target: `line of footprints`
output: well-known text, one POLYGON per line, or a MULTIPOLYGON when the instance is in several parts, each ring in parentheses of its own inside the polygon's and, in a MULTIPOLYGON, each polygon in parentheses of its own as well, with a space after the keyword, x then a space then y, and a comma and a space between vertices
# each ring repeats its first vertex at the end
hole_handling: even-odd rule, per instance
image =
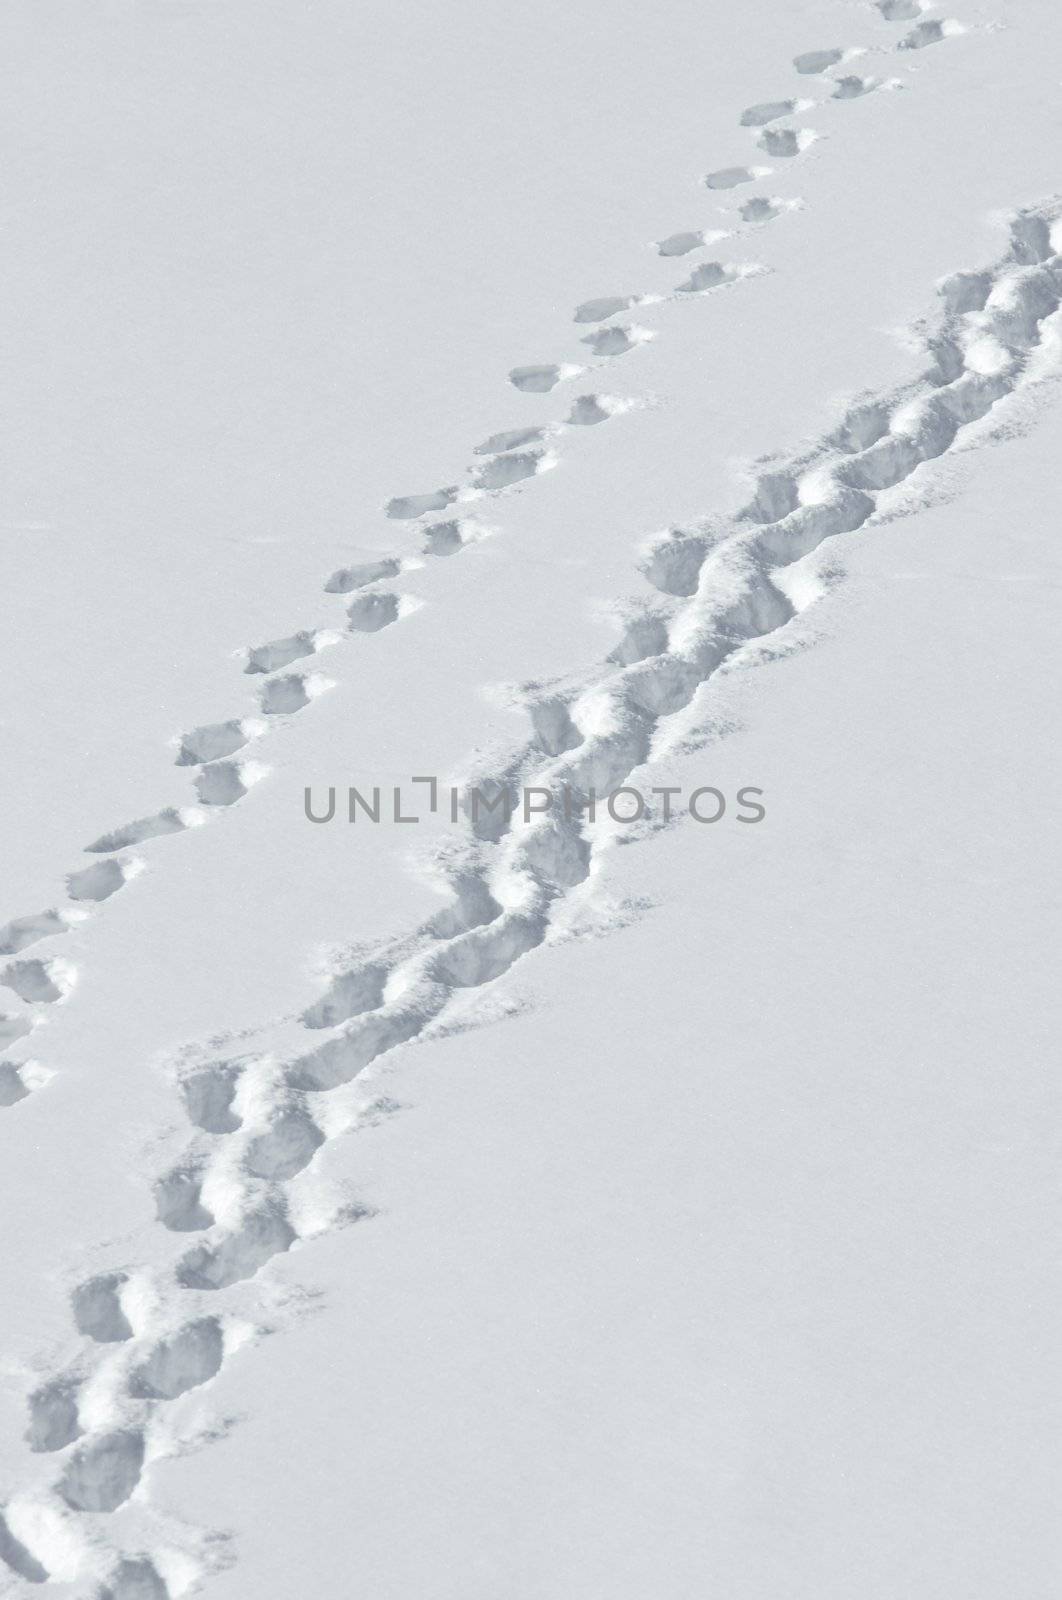
MULTIPOLYGON (((85 846, 87 855, 103 858, 74 870, 66 879, 67 902, 37 914, 19 917, 0 927, 0 960, 0 983, 22 1001, 21 1010, 0 1015, 0 1107, 15 1105, 51 1079, 51 1071, 32 1055, 31 1031, 76 988, 75 964, 61 955, 21 955, 24 950, 76 927, 142 871, 146 862, 134 849, 152 839, 199 827, 220 809, 235 806, 270 770, 246 752, 278 720, 292 716, 335 685, 328 676, 303 665, 346 638, 381 632, 423 603, 390 587, 403 571, 423 565, 423 559, 449 558, 495 531, 469 508, 510 491, 552 469, 559 459, 553 446, 561 435, 597 426, 647 403, 596 390, 577 395, 564 419, 498 431, 478 445, 464 483, 390 499, 384 510, 390 519, 418 524, 421 541, 419 556, 384 555, 339 568, 324 583, 326 593, 347 597, 345 626, 302 629, 244 650, 244 673, 264 676, 254 713, 196 727, 175 740, 177 765, 195 768, 194 800, 118 826, 85 846), (7 1048, 13 1045, 27 1057, 19 1061, 7 1048)), ((655 338, 655 331, 625 316, 639 309, 702 297, 770 271, 764 265, 705 260, 669 292, 605 296, 577 305, 573 320, 591 329, 580 338, 590 355, 581 361, 513 367, 508 380, 516 390, 537 395, 600 369, 655 338)), ((777 161, 798 158, 820 138, 812 128, 776 125, 800 116, 820 101, 787 97, 750 106, 737 119, 764 153, 777 161)), ((735 228, 678 231, 655 242, 654 251, 663 259, 685 256, 800 208, 801 200, 756 194, 738 205, 735 228)), ((804 52, 791 63, 799 77, 830 83, 832 100, 853 100, 900 82, 843 71, 866 50, 834 47, 804 52)), ((915 24, 894 47, 900 51, 919 50, 963 31, 957 21, 925 19, 922 0, 878 0, 877 9, 886 21, 915 24)), ((769 178, 775 169, 765 166, 729 166, 708 173, 702 181, 709 190, 720 191, 769 178)))
MULTIPOLYGON (((167 1420, 171 1403, 211 1382, 235 1353, 261 1335, 218 1295, 248 1280, 301 1239, 372 1213, 349 1203, 326 1222, 314 1197, 298 1189, 327 1141, 395 1105, 376 1097, 358 1111, 329 1096, 398 1045, 425 1034, 459 991, 489 983, 545 942, 557 904, 588 878, 593 850, 575 819, 539 818, 527 829, 494 818, 483 824, 479 865, 453 880, 454 904, 426 925, 339 970, 301 1020, 321 1041, 295 1056, 259 1049, 234 1059, 186 1055, 177 1067, 179 1089, 192 1137, 181 1158, 159 1174, 154 1189, 159 1225, 189 1241, 174 1264, 151 1278, 131 1267, 97 1271, 72 1287, 69 1310, 81 1342, 71 1359, 40 1375, 28 1401, 27 1443, 34 1454, 59 1456, 50 1489, 14 1497, 0 1509, 0 1560, 31 1584, 100 1572, 96 1600, 173 1600, 210 1568, 189 1566, 187 1551, 170 1549, 166 1534, 121 1555, 102 1540, 97 1519, 136 1499, 151 1506, 142 1482, 152 1459, 181 1447, 180 1424, 167 1420), (492 895, 496 875, 529 886, 523 903, 503 908, 492 895)), ((1014 215, 1006 254, 990 269, 956 272, 938 285, 942 316, 939 331, 925 342, 931 365, 909 383, 850 408, 815 445, 761 473, 751 500, 737 515, 658 535, 642 550, 643 568, 659 595, 655 632, 646 626, 610 655, 604 679, 594 668, 541 723, 516 760, 532 781, 580 792, 622 784, 649 756, 656 734, 724 664, 785 628, 798 612, 784 574, 837 534, 857 532, 876 515, 879 498, 955 448, 965 431, 1025 385, 1062 300, 1062 228, 1057 205, 1014 215)))

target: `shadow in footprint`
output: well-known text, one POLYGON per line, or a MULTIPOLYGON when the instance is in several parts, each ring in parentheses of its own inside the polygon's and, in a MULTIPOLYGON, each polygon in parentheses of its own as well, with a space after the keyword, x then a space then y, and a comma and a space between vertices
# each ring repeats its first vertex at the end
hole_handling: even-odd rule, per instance
POLYGON ((215 1220, 212 1213, 201 1204, 201 1175, 191 1168, 178 1168, 157 1181, 154 1190, 157 1218, 168 1230, 179 1232, 200 1231, 212 1226, 215 1220))
POLYGON ((458 491, 456 487, 450 487, 425 494, 393 498, 387 503, 386 512, 388 517, 398 520, 411 520, 427 513, 444 509, 455 499, 458 491))
POLYGON ((831 48, 803 53, 793 58, 793 66, 800 75, 819 75, 842 60, 845 53, 842 48, 831 48))
POLYGON ((385 558, 379 560, 361 563, 339 569, 329 578, 325 585, 325 592, 344 594, 369 585, 378 581, 393 578, 401 571, 401 561, 397 558, 385 558))
POLYGON ((224 1356, 224 1341, 221 1325, 215 1317, 206 1317, 193 1322, 157 1343, 140 1365, 134 1369, 129 1382, 129 1393, 137 1398, 171 1400, 207 1382, 220 1371, 224 1356))
POLYGON ((133 1331, 123 1311, 120 1298, 121 1290, 127 1280, 124 1275, 115 1273, 97 1276, 78 1286, 71 1295, 71 1311, 78 1331, 100 1343, 122 1342, 133 1337, 133 1331))
POLYGON ((735 166, 717 170, 704 176, 703 182, 706 187, 713 190, 727 190, 743 184, 755 181, 759 178, 769 175, 769 168, 735 166))
POLYGON ((347 609, 350 630, 365 633, 374 633, 394 623, 399 615, 398 597, 389 593, 384 594, 375 593, 358 596, 347 609))

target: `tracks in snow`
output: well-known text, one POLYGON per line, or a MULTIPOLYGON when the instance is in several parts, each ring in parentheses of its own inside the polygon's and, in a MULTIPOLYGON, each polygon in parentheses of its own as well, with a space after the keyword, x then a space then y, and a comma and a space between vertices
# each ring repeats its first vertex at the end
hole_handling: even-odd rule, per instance
MULTIPOLYGON (((298 1180, 342 1123, 330 1112, 329 1095, 399 1045, 428 1035, 464 990, 489 984, 541 945, 609 842, 609 829, 590 824, 574 814, 468 819, 468 853, 449 873, 451 904, 423 926, 339 971, 303 1015, 304 1048, 199 1062, 183 1070, 179 1086, 192 1133, 185 1154, 155 1182, 159 1224, 179 1241, 174 1268, 148 1287, 127 1267, 89 1277, 73 1290, 69 1310, 85 1345, 71 1364, 45 1375, 28 1399, 27 1443, 32 1453, 56 1457, 52 1487, 12 1498, 0 1524, 0 1558, 28 1581, 45 1582, 58 1553, 63 1576, 98 1554, 98 1537, 83 1530, 140 1493, 151 1455, 166 1448, 165 1408, 221 1373, 234 1346, 227 1314, 207 1307, 301 1238, 298 1180)), ((533 734, 499 765, 498 781, 603 797, 648 763, 711 679, 748 661, 797 616, 800 607, 789 572, 834 536, 854 533, 891 509, 888 496, 962 444, 965 431, 1030 382, 1044 347, 1045 324, 1062 305, 1062 228, 1055 205, 1015 215, 1007 255, 988 270, 955 273, 940 284, 941 323, 927 343, 929 369, 904 387, 855 404, 813 448, 762 473, 742 511, 652 539, 642 552, 641 571, 657 593, 604 662, 565 692, 530 706, 533 734)), ((116 1575, 136 1564, 164 1596, 165 1547, 113 1556, 116 1575)))
MULTIPOLYGON (((589 383, 560 420, 506 428, 476 446, 463 483, 392 498, 384 508, 389 519, 418 526, 419 556, 385 554, 338 569, 324 583, 325 594, 348 596, 341 625, 302 628, 244 649, 243 673, 264 678, 251 709, 191 728, 175 740, 177 766, 194 769, 191 798, 111 828, 86 845, 86 854, 108 858, 76 869, 67 877, 67 904, 13 919, 0 933, 0 955, 60 935, 139 875, 147 859, 133 853, 138 847, 200 827, 241 803, 270 770, 246 752, 266 735, 335 686, 334 680, 306 665, 327 650, 389 629, 421 604, 392 586, 405 571, 462 553, 495 530, 476 515, 476 503, 521 490, 558 464, 557 446, 564 435, 577 435, 636 408, 641 402, 594 387, 590 376, 648 343, 657 333, 628 314, 716 294, 770 269, 760 264, 710 260, 698 263, 667 293, 623 293, 590 298, 574 307, 573 321, 591 330, 580 336, 583 359, 513 367, 508 382, 520 393, 539 395, 582 377, 589 383)), ((26 1038, 53 1006, 68 999, 77 977, 73 963, 50 956, 0 967, 0 979, 29 1009, 13 1017, 0 1016, 0 1044, 26 1038)), ((758 102, 742 111, 736 120, 770 158, 789 165, 811 148, 820 135, 791 123, 823 102, 794 95, 758 102)), ((660 257, 686 256, 801 208, 800 199, 758 194, 743 200, 734 211, 736 227, 686 229, 661 238, 653 247, 660 257)), ((820 81, 832 88, 832 99, 846 102, 899 82, 850 73, 830 76, 866 52, 859 47, 831 46, 799 54, 791 64, 805 89, 820 81)), ((878 0, 877 9, 885 21, 915 24, 896 44, 897 51, 921 49, 963 31, 958 23, 923 18, 921 0, 878 0)), ((773 167, 733 166, 717 169, 702 180, 710 190, 725 191, 772 176, 773 167)), ((52 1075, 21 1071, 26 1062, 12 1061, 7 1104, 16 1104, 52 1075)))

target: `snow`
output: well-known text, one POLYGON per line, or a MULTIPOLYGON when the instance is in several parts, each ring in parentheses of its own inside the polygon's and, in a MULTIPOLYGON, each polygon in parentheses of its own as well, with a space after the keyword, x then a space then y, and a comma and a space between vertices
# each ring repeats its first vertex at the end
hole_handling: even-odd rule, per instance
POLYGON ((581 1596, 1043 1595, 1054 1591, 1047 1262, 1054 1179, 1055 748, 1058 568, 1053 509, 1059 386, 1058 14, 1039 0, 957 1, 954 19, 910 1, 758 0, 734 11, 673 1, 651 19, 597 9, 98 2, 90 7, 11 7, 14 272, 7 313, 15 427, 3 522, 6 581, 0 1127, 7 1247, 1 1301, 0 1591, 134 1600, 185 1595, 460 1600, 581 1596), (549 790, 678 789, 674 819, 450 818, 448 794, 499 779, 549 790), (381 795, 381 821, 346 821, 349 788, 381 795), (686 814, 698 787, 726 799, 717 823, 686 814), (745 790, 762 791, 763 821, 740 821, 745 790))

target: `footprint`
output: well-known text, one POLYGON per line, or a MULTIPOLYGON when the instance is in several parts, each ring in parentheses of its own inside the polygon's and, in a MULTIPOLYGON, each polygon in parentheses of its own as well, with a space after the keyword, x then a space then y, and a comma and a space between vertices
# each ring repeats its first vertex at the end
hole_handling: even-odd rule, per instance
POLYGON ((145 1449, 143 1435, 137 1429, 119 1429, 88 1441, 77 1449, 69 1461, 57 1487, 61 1497, 71 1509, 84 1512, 110 1513, 127 1501, 139 1483, 144 1460, 145 1449))
POLYGON ((37 914, 15 919, 0 929, 0 955, 15 954, 44 938, 63 933, 68 930, 68 924, 61 913, 53 909, 37 914))
POLYGON ((130 1558, 123 1558, 114 1569, 106 1582, 97 1592, 96 1600, 171 1600, 170 1592, 151 1560, 146 1555, 130 1558))
POLYGON ((549 469, 553 464, 553 458, 543 451, 527 451, 495 456, 477 471, 472 481, 475 488, 487 493, 499 492, 549 469))
POLYGON ((780 118, 797 114, 810 109, 814 106, 815 101, 800 99, 788 99, 779 101, 760 103, 746 109, 739 118, 739 125, 744 126, 761 126, 780 118))
MULTIPOLYGON (((1027 213, 1020 213, 1012 219, 1010 226, 1011 242, 1011 255, 1014 260, 1024 265, 1034 265, 1048 260, 1054 252, 1050 228, 1046 220, 1042 217, 1027 213)), ((986 289, 985 299, 981 301, 982 307, 989 296, 986 289)))
POLYGON ((332 681, 318 674, 293 673, 270 679, 262 688, 259 695, 259 701, 262 711, 268 715, 291 714, 301 709, 334 685, 332 681))
POLYGON ((70 963, 59 959, 30 959, 11 963, 0 971, 0 984, 9 987, 26 1003, 53 1003, 67 997, 75 985, 77 972, 70 963))
POLYGON ((662 240, 656 242, 654 248, 661 257, 679 257, 704 247, 706 241, 705 230, 695 232, 689 231, 675 233, 662 240))
POLYGON ((793 66, 800 75, 815 75, 823 73, 826 69, 840 62, 845 57, 845 52, 841 47, 807 52, 793 58, 793 66))
POLYGON ((324 1135, 305 1110, 294 1106, 278 1115, 268 1129, 250 1142, 245 1155, 245 1168, 254 1175, 269 1181, 280 1182, 287 1181, 305 1168, 324 1141, 324 1135))
POLYGON ((433 522, 431 527, 424 529, 424 555, 456 555, 458 550, 462 550, 471 540, 464 535, 465 523, 455 517, 453 522, 433 522))
POLYGON ((62 1449, 81 1436, 77 1403, 77 1384, 71 1380, 60 1379, 47 1385, 30 1396, 28 1404, 30 1420, 26 1435, 30 1450, 35 1453, 48 1453, 62 1449))
POLYGON ((752 167, 736 166, 717 170, 704 176, 703 182, 706 187, 713 190, 727 190, 749 182, 755 181, 770 174, 771 169, 762 167, 752 167))
POLYGON ((233 754, 264 731, 264 725, 255 722, 234 719, 215 724, 201 726, 182 736, 175 765, 196 765, 213 761, 233 754))
POLYGON ((94 864, 69 875, 66 880, 69 897, 75 901, 101 902, 115 893, 128 881, 142 870, 142 863, 134 857, 124 861, 110 860, 94 864))
POLYGON ((386 513, 389 518, 400 520, 411 520, 427 513, 444 509, 456 498, 458 491, 456 487, 451 487, 425 494, 393 498, 386 504, 386 513))
POLYGON ((254 1276, 273 1256, 287 1251, 298 1237, 280 1211, 266 1210, 250 1215, 239 1228, 216 1244, 197 1246, 182 1259, 177 1268, 177 1279, 185 1288, 217 1291, 254 1276))
POLYGON ((764 129, 756 141, 757 145, 773 157, 787 159, 795 157, 800 154, 820 137, 813 129, 764 129))
POLYGON ((896 48, 905 51, 921 49, 946 38, 962 34, 965 30, 956 19, 933 19, 919 24, 900 40, 896 48))
POLYGON ((743 203, 739 208, 738 214, 744 222, 751 224, 761 224, 772 220, 786 211, 797 209, 803 204, 798 200, 787 200, 777 197, 753 197, 743 203))
POLYGON ((938 283, 938 292, 943 300, 946 311, 950 316, 983 309, 993 285, 991 274, 987 272, 971 272, 954 273, 938 283))
POLYGON ((205 819, 198 812, 170 807, 151 817, 137 820, 102 836, 97 840, 85 847, 87 853, 111 853, 126 847, 152 838, 180 832, 202 823, 205 819))
POLYGON ((30 1092, 22 1078, 19 1066, 12 1062, 0 1061, 0 1108, 11 1107, 27 1097, 30 1092))
POLYGON ((78 1331, 100 1343, 121 1342, 133 1338, 133 1331, 124 1313, 121 1302, 121 1290, 128 1280, 123 1273, 111 1273, 97 1276, 78 1286, 71 1295, 71 1311, 78 1331))
POLYGON ((595 356, 602 358, 613 358, 626 353, 637 346, 654 338, 655 334, 652 330, 633 324, 626 327, 616 326, 599 329, 581 338, 581 342, 589 346, 595 356))
POLYGON ((284 638, 255 647, 248 648, 244 670, 246 674, 268 673, 288 665, 294 661, 316 653, 320 646, 320 635, 314 631, 304 630, 284 638))
POLYGON ((339 569, 329 579, 325 585, 325 592, 344 594, 384 579, 389 579, 398 575, 403 564, 399 558, 385 558, 339 569))
POLYGON ((231 1110, 241 1068, 234 1062, 215 1063, 191 1073, 181 1081, 180 1090, 189 1120, 204 1131, 214 1134, 226 1134, 236 1131, 241 1125, 241 1119, 231 1110))
POLYGON ((211 1227, 216 1219, 200 1202, 201 1178, 198 1171, 185 1167, 175 1169, 157 1181, 154 1188, 157 1216, 162 1225, 171 1231, 180 1232, 198 1231, 211 1227))
POLYGON ((486 441, 475 447, 473 453, 477 455, 492 455, 506 453, 513 450, 540 443, 547 435, 547 427, 543 425, 508 430, 491 435, 486 441))
POLYGON ((567 420, 570 425, 585 426, 595 426, 628 409, 628 404, 619 398, 597 394, 587 394, 578 397, 574 402, 567 420))
POLYGON ((544 365, 519 367, 512 369, 509 374, 509 380, 512 385, 523 392, 543 393, 551 391, 558 383, 579 375, 585 369, 574 364, 544 365))
POLYGON ((388 974, 386 967, 371 964, 339 975, 331 981, 325 994, 304 1012, 301 1020, 306 1027, 314 1029, 330 1028, 381 1005, 388 974))
POLYGON ((252 786, 265 776, 267 769, 255 763, 245 763, 230 761, 221 761, 201 769, 195 780, 195 787, 199 800, 203 805, 225 807, 232 805, 244 797, 252 786))
POLYGON ((717 262, 708 262, 698 266, 687 280, 676 287, 676 293, 687 294, 697 294, 704 293, 733 281, 741 275, 737 268, 717 262))
MULTIPOLYGON (((837 79, 832 98, 840 100, 849 100, 861 97, 884 85, 882 79, 872 76, 846 75, 837 79)), ((892 86, 899 87, 899 80, 892 80, 892 86)))
POLYGON ((350 630, 372 634, 396 622, 399 614, 399 598, 391 593, 373 593, 358 596, 347 609, 350 630))
POLYGON ((920 15, 926 8, 925 0, 875 0, 876 5, 883 18, 888 21, 912 20, 920 15))
POLYGON ((224 1339, 220 1322, 215 1317, 206 1317, 190 1323, 173 1334, 159 1341, 140 1365, 131 1373, 129 1393, 137 1398, 172 1400, 212 1379, 220 1371, 224 1356, 224 1339))
POLYGON ((605 297, 589 300, 576 307, 573 320, 578 323, 599 322, 604 321, 619 313, 644 303, 645 297, 634 295, 605 297))

